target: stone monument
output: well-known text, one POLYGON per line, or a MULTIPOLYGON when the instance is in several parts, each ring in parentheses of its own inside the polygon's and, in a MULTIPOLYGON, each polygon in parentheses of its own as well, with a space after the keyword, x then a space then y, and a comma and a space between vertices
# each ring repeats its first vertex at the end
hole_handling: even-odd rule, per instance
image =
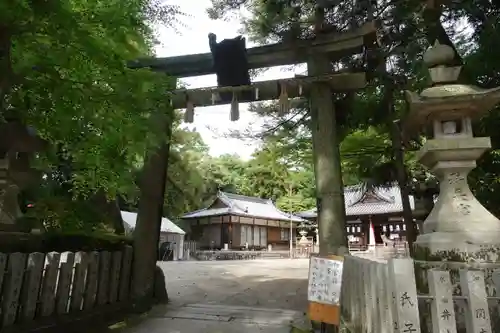
POLYGON ((467 174, 476 167, 476 162, 486 150, 491 148, 490 137, 474 137, 472 129, 472 120, 491 110, 500 100, 500 88, 484 90, 477 87, 457 83, 462 66, 451 66, 455 53, 452 47, 436 43, 424 53, 424 62, 428 66, 433 86, 424 90, 419 94, 412 92, 405 92, 410 109, 409 116, 405 123, 408 130, 423 126, 432 126, 433 137, 427 140, 418 153, 418 160, 433 172, 439 178, 440 192, 437 202, 423 223, 423 228, 415 243, 415 258, 433 261, 451 261, 460 262, 483 261, 496 262, 500 253, 500 221, 494 216, 474 197, 467 183, 467 174))
POLYGON ((0 231, 18 231, 31 232, 34 226, 24 225, 20 225, 20 219, 23 215, 21 211, 18 196, 21 190, 40 179, 41 173, 31 167, 30 162, 35 153, 41 150, 45 147, 45 141, 39 138, 31 128, 27 127, 18 121, 14 120, 0 124, 0 227, 0 231))

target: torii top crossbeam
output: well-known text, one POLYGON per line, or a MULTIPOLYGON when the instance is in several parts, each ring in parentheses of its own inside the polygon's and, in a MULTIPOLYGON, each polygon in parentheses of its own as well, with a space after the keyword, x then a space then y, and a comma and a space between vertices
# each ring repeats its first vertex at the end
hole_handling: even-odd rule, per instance
MULTIPOLYGON (((250 69, 261 68, 284 65, 291 65, 306 62, 309 56, 316 53, 328 53, 332 59, 337 59, 343 56, 352 54, 361 53, 366 46, 373 45, 376 39, 377 24, 375 20, 367 23, 360 27, 347 32, 325 34, 313 39, 303 40, 298 40, 294 42, 272 44, 264 46, 260 46, 247 49, 248 60, 250 69)), ((162 58, 139 59, 130 63, 128 67, 135 68, 142 68, 147 67, 153 70, 164 72, 174 77, 180 78, 203 75, 214 74, 214 71, 211 52, 210 53, 196 54, 162 58)))
POLYGON ((224 104, 229 104, 216 98, 218 93, 227 92, 239 92, 248 91, 252 92, 250 99, 239 99, 238 102, 253 102, 278 99, 285 93, 287 99, 300 98, 307 96, 309 92, 311 84, 315 82, 321 82, 329 84, 334 92, 344 92, 358 90, 364 88, 366 84, 366 77, 365 73, 331 73, 333 74, 315 77, 302 76, 289 79, 279 79, 254 82, 249 86, 227 87, 213 87, 190 89, 178 89, 171 92, 171 99, 174 109, 182 109, 187 107, 190 102, 195 107, 200 107, 224 104))

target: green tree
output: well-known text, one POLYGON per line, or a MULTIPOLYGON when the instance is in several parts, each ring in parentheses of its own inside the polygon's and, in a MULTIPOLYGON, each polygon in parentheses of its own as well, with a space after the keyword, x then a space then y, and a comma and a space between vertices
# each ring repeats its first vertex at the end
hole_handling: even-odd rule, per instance
MULTIPOLYGON (((354 69, 363 66, 373 73, 371 85, 363 92, 357 94, 353 100, 345 100, 349 114, 359 114, 346 122, 348 129, 343 131, 346 139, 360 129, 365 130, 367 126, 375 126, 379 134, 389 133, 387 125, 392 117, 404 117, 405 111, 402 90, 418 90, 427 85, 427 74, 421 61, 424 50, 436 40, 443 44, 451 45, 458 51, 454 63, 464 65, 461 81, 487 88, 500 85, 498 73, 497 49, 493 46, 500 36, 499 22, 500 4, 485 0, 449 1, 425 1, 411 0, 403 1, 386 0, 377 2, 377 7, 370 9, 373 17, 383 22, 384 29, 380 31, 381 48, 378 53, 371 55, 372 63, 361 64, 351 57, 341 59, 333 66, 354 69), (388 79, 396 83, 395 102, 397 114, 391 115, 388 111, 383 88, 388 79), (388 72, 379 64, 388 62, 388 72), (464 21, 468 29, 464 29, 464 21)), ((257 42, 283 41, 287 43, 287 38, 305 38, 311 36, 311 19, 316 1, 305 0, 290 2, 275 0, 213 0, 209 14, 214 18, 226 16, 243 7, 251 13, 243 19, 247 34, 257 42)), ((498 154, 493 150, 480 160, 477 168, 471 175, 471 186, 483 203, 499 215, 499 196, 494 194, 500 190, 498 183, 498 154)), ((381 154, 367 154, 352 164, 343 156, 344 176, 354 174, 353 181, 369 178, 376 180, 388 174, 393 167, 390 162, 391 151, 381 154), (384 168, 365 168, 385 159, 384 168), (365 173, 370 170, 377 171, 370 176, 365 173)), ((333 30, 343 31, 359 25, 368 19, 367 2, 357 2, 339 1, 327 10, 327 25, 333 30)), ((476 135, 491 136, 494 149, 499 147, 498 133, 499 115, 497 108, 474 126, 476 135)), ((310 148, 290 139, 291 144, 297 144, 296 156, 307 156, 310 148)), ((414 161, 409 153, 407 169, 411 172, 414 168, 414 161)), ((281 127, 297 128, 296 121, 292 120, 281 127)), ((293 131, 282 131, 282 136, 293 135, 293 131)), ((308 117, 305 113, 300 119, 304 120, 308 117)), ((267 112, 274 112, 270 107, 267 112)), ((344 153, 347 147, 343 144, 344 153)))
MULTIPOLYGON (((127 0, 123 2, 80 1, 59 1, 26 3, 21 1, 0 4, 0 117, 8 121, 18 120, 35 127, 39 135, 48 141, 50 147, 36 160, 55 186, 53 175, 61 172, 61 164, 68 165, 68 188, 73 196, 80 198, 100 191, 110 198, 133 191, 135 186, 134 170, 140 167, 143 153, 166 139, 164 130, 151 121, 152 116, 159 112, 173 114, 165 92, 173 88, 173 81, 166 77, 146 70, 129 70, 126 65, 128 60, 151 54, 154 38, 149 23, 175 24, 176 7, 162 5, 155 1, 127 0)), ((61 210, 72 211, 66 207, 61 210)))

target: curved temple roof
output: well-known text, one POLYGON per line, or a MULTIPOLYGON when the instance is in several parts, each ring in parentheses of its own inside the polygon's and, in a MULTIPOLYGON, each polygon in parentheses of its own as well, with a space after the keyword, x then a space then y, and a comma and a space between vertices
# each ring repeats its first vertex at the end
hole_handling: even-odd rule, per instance
MULTIPOLYGON (((370 188, 362 185, 357 185, 353 186, 346 186, 344 190, 344 195, 346 211, 346 216, 375 215, 393 213, 398 213, 403 211, 400 189, 398 186, 370 188)), ((317 218, 317 209, 314 208, 310 210, 298 213, 296 214, 303 218, 317 218)), ((411 209, 415 209, 415 205, 413 196, 409 196, 411 209)))
POLYGON ((217 197, 211 205, 207 208, 184 214, 181 218, 185 219, 192 218, 197 218, 230 214, 274 220, 300 222, 304 221, 303 219, 297 216, 291 215, 278 209, 271 200, 254 197, 245 196, 236 194, 218 191, 217 197), (210 208, 219 200, 225 207, 210 208))

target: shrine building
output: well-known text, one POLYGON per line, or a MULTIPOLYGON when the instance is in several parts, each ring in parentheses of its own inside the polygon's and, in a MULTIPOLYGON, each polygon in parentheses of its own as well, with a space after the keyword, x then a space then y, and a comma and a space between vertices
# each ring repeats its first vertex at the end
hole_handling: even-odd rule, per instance
POLYGON ((223 249, 226 243, 229 249, 266 249, 270 244, 273 250, 288 249, 290 237, 290 223, 292 223, 293 242, 295 242, 297 225, 306 220, 279 210, 271 200, 218 191, 216 199, 207 208, 184 214, 181 218, 186 231, 188 240, 196 241, 199 249, 223 249))
MULTIPOLYGON (((394 241, 406 241, 405 235, 406 227, 403 220, 403 208, 399 186, 379 187, 374 187, 370 188, 362 185, 345 186, 344 195, 347 221, 346 222, 346 227, 349 244, 352 248, 358 246, 363 247, 369 244, 383 244, 383 235, 394 241), (371 223, 373 227, 374 240, 369 240, 370 228, 371 223)), ((308 211, 295 214, 316 224, 317 210, 315 208, 308 211)), ((409 198, 412 211, 415 211, 415 201, 412 195, 409 198)))

